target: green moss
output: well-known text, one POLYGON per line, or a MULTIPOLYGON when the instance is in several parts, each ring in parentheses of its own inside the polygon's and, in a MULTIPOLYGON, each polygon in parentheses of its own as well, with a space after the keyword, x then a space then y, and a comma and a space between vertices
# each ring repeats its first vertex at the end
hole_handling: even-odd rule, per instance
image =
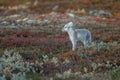
MULTIPOLYGON (((42 74, 38 74, 37 72, 37 74, 33 74, 32 72, 32 74, 28 73, 27 76, 27 78, 31 78, 33 80, 42 80, 43 76, 42 78, 43 75, 42 74)), ((44 79, 43 78, 43 80, 44 80, 44 79)))
POLYGON ((3 2, 0 2, 0 6, 6 6, 7 4, 3 2))
POLYGON ((87 77, 82 80, 91 80, 89 79, 91 78, 87 77))
POLYGON ((111 73, 111 76, 112 80, 116 80, 120 79, 120 69, 116 70, 111 73))

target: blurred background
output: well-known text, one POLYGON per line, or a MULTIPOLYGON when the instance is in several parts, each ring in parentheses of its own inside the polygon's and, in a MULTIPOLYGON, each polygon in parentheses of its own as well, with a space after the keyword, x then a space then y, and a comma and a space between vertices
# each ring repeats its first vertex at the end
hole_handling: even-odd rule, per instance
POLYGON ((120 0, 0 0, 0 80, 120 80, 120 0), (81 48, 82 43, 78 43, 79 47, 75 52, 71 51, 72 45, 70 41, 67 33, 61 31, 65 24, 73 20, 76 29, 86 28, 91 31, 92 37, 92 44, 85 50, 81 48))
POLYGON ((7 11, 10 11, 11 13, 12 15, 12 13, 21 12, 41 13, 41 14, 44 13, 48 13, 52 11, 62 12, 63 13, 69 10, 73 9, 75 10, 80 9, 91 10, 95 9, 100 10, 98 9, 111 10, 109 11, 116 13, 114 12, 119 12, 120 10, 119 4, 120 6, 120 0, 0 0, 0 15, 9 15, 5 12, 7 11))

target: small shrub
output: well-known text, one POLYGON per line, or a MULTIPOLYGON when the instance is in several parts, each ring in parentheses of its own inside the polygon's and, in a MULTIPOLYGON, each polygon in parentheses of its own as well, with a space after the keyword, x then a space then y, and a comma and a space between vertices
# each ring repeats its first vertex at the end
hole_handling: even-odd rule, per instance
POLYGON ((111 76, 112 80, 119 80, 120 78, 120 69, 116 70, 111 73, 111 76))

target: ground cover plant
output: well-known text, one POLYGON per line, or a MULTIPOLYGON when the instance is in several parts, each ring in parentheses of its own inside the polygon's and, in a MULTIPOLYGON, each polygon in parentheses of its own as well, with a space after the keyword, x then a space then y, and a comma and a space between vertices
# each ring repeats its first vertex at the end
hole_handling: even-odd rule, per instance
MULTIPOLYGON (((43 4, 35 2, 34 5, 28 4, 24 4, 30 1, 28 0, 24 0, 20 2, 16 0, 13 4, 9 4, 8 5, 9 1, 1 0, 0 9, 1 10, 0 15, 0 79, 3 80, 60 80, 89 80, 120 80, 120 70, 120 23, 119 6, 118 8, 119 1, 109 0, 111 1, 105 1, 95 0, 91 1, 87 0, 83 1, 76 1, 72 0, 76 6, 73 6, 69 0, 63 1, 56 0, 51 3, 49 0, 43 1, 43 4), (82 49, 79 47, 74 51, 71 50, 72 46, 67 33, 64 33, 61 31, 64 25, 72 20, 76 28, 85 28, 90 30, 92 35, 92 42, 88 49, 82 49), (94 10, 98 10, 98 12, 92 14, 88 13, 91 8, 94 10), (19 6, 19 4, 25 6, 24 8, 19 6), (77 6, 78 3, 82 5, 77 6), (103 5, 107 3, 109 5, 103 5), (17 6, 17 9, 13 8, 17 6), (104 10, 109 10, 107 11, 104 12, 104 10), (113 2, 116 4, 114 6, 113 2), (107 14, 109 12, 111 15, 107 14), (89 4, 93 4, 92 6, 89 4), (103 11, 102 13, 99 11, 103 11), (105 9, 101 10, 100 9, 105 9)), ((83 45, 79 41, 78 46, 83 45)), ((40 0, 36 0, 37 2, 42 1, 40 0)))

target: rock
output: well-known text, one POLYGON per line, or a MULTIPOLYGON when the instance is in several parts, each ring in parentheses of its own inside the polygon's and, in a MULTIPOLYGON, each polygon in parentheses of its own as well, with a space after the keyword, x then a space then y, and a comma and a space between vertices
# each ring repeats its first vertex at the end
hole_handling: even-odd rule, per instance
POLYGON ((19 16, 21 15, 16 14, 8 16, 8 18, 14 18, 19 16))
POLYGON ((21 21, 25 21, 29 20, 29 18, 25 18, 21 21))
POLYGON ((57 5, 53 7, 52 10, 55 11, 60 7, 57 5))
POLYGON ((112 16, 112 15, 109 11, 105 10, 90 10, 89 13, 89 15, 96 16, 104 15, 107 16, 112 16))
POLYGON ((4 25, 10 24, 6 21, 4 21, 2 22, 0 23, 4 25))

